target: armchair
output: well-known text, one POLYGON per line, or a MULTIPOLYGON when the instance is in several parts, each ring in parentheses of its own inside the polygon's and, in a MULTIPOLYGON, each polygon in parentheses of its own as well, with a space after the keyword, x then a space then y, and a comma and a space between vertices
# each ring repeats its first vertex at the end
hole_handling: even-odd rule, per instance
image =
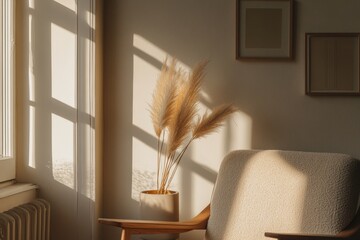
POLYGON ((222 162, 214 189, 211 203, 198 215, 189 221, 177 222, 130 220, 100 218, 99 223, 122 227, 121 240, 129 240, 132 234, 179 233, 185 232, 195 229, 206 229, 205 240, 255 240, 275 238, 283 240, 360 240, 360 210, 357 214, 360 185, 360 161, 343 154, 325 153, 316 153, 285 151, 268 151, 240 150, 229 153, 222 162))

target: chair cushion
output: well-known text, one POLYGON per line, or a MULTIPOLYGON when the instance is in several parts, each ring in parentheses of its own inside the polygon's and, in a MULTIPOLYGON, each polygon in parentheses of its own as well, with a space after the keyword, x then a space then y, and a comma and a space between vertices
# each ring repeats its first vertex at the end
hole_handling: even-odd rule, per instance
POLYGON ((264 232, 303 233, 332 234, 338 233, 346 227, 356 214, 360 182, 360 165, 359 161, 343 154, 325 153, 314 153, 270 150, 266 151, 240 150, 231 153, 225 158, 221 165, 215 186, 211 203, 211 212, 206 233, 205 240, 252 240, 269 239, 264 237, 264 232))

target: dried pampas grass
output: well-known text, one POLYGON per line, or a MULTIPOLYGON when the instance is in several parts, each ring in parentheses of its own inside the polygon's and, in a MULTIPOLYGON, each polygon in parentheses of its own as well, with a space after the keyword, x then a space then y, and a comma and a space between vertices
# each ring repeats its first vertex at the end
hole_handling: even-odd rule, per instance
POLYGON ((154 93, 150 111, 153 126, 158 139, 157 172, 157 190, 159 194, 166 194, 182 158, 187 149, 192 141, 205 136, 213 132, 221 126, 226 118, 231 114, 237 110, 233 105, 223 105, 216 108, 209 114, 205 114, 194 124, 194 119, 197 114, 197 104, 202 82, 205 75, 205 68, 208 62, 202 62, 197 65, 190 74, 186 75, 180 70, 176 70, 177 61, 173 59, 168 67, 165 59, 154 93))
POLYGON ((172 60, 170 67, 167 67, 166 62, 163 65, 159 79, 158 79, 156 88, 153 94, 153 100, 150 112, 155 132, 159 138, 163 129, 167 127, 172 116, 174 111, 174 107, 177 88, 177 84, 182 76, 181 74, 175 71, 176 64, 176 60, 172 60))
POLYGON ((195 139, 200 138, 212 133, 213 132, 217 130, 223 123, 228 116, 238 110, 232 105, 223 105, 218 107, 217 107, 209 114, 205 113, 197 123, 194 127, 192 132, 194 140, 195 139))

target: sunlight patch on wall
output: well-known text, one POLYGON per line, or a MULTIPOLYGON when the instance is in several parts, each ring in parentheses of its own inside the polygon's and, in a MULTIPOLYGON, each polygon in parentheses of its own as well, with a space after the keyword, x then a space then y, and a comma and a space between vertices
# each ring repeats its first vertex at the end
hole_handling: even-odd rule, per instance
POLYGON ((132 199, 139 201, 139 195, 141 191, 145 190, 156 189, 156 150, 154 149, 135 137, 133 137, 132 141, 133 149, 132 154, 133 158, 132 181, 132 199))
POLYGON ((29 60, 28 67, 28 72, 29 96, 29 100, 31 101, 35 101, 35 82, 33 58, 32 43, 33 36, 32 35, 33 30, 32 27, 33 16, 31 15, 29 15, 28 28, 29 28, 28 39, 29 47, 28 62, 29 60))
MULTIPOLYGON (((133 46, 144 53, 160 62, 161 64, 168 56, 168 60, 170 60, 173 58, 168 53, 153 43, 141 36, 137 34, 133 34, 133 46)), ((192 69, 191 68, 183 62, 179 61, 178 64, 178 68, 181 68, 183 71, 188 72, 192 69)))
POLYGON ((56 2, 71 10, 75 12, 77 7, 76 0, 53 0, 56 2))
POLYGON ((166 58, 168 54, 162 49, 149 41, 141 36, 136 34, 134 34, 133 37, 133 46, 141 51, 145 53, 151 57, 159 61, 159 62, 163 62, 165 58, 166 58))
MULTIPOLYGON (((28 3, 29 8, 34 9, 35 7, 35 2, 34 1, 36 0, 29 0, 28 3)), ((28 29, 30 30, 30 28, 28 29)), ((30 33, 30 31, 28 32, 30 33)))
POLYGON ((35 137, 35 128, 36 124, 35 119, 35 107, 31 106, 29 108, 29 132, 28 139, 29 144, 28 155, 28 166, 32 168, 36 168, 35 155, 35 146, 36 148, 35 142, 36 144, 35 137))
POLYGON ((134 68, 133 75, 133 124, 137 126, 151 135, 155 136, 151 120, 149 111, 152 100, 152 93, 155 87, 157 78, 159 74, 160 70, 148 63, 139 57, 134 54, 133 63, 134 68))
POLYGON ((75 156, 75 124, 72 122, 55 114, 52 114, 52 130, 51 134, 52 138, 52 164, 53 176, 55 180, 73 189, 75 184, 74 175, 75 164, 74 160, 75 156))
POLYGON ((52 97, 70 106, 75 108, 76 104, 76 77, 77 73, 76 71, 77 63, 76 56, 77 52, 76 39, 76 35, 73 33, 57 25, 52 23, 51 26, 51 56, 52 92, 52 97))

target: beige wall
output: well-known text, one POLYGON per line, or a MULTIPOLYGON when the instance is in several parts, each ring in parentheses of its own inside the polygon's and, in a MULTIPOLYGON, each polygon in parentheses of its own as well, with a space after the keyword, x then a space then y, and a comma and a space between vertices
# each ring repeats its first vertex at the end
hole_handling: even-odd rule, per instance
MULTIPOLYGON (((51 205, 51 239, 86 240, 98 238, 97 219, 99 215, 101 199, 101 165, 99 160, 102 152, 101 131, 102 123, 101 116, 102 101, 101 103, 102 85, 100 79, 102 75, 101 40, 103 34, 96 32, 96 26, 101 26, 101 15, 96 23, 94 1, 90 0, 77 1, 72 0, 31 0, 27 1, 17 1, 16 20, 16 148, 17 161, 16 180, 35 183, 39 185, 39 197, 47 199, 51 205), (93 65, 95 56, 99 56, 96 60, 96 71, 93 65)), ((99 11, 102 7, 97 5, 99 11)))
MULTIPOLYGON (((156 141, 151 126, 147 105, 150 101, 155 81, 162 61, 166 54, 177 57, 185 68, 205 59, 211 59, 207 69, 207 76, 203 85, 202 110, 224 102, 233 102, 239 107, 239 113, 234 116, 220 132, 193 144, 188 154, 184 159, 173 188, 180 190, 182 219, 189 217, 194 214, 208 203, 221 159, 231 149, 245 148, 260 149, 282 149, 347 153, 360 158, 360 97, 310 97, 305 95, 304 32, 360 32, 360 2, 356 0, 341 1, 337 0, 295 0, 295 29, 294 34, 295 58, 292 62, 260 61, 235 61, 235 0, 165 1, 114 0, 105 2, 104 49, 104 119, 104 216, 109 217, 134 218, 138 217, 138 191, 151 187, 151 179, 154 174, 156 141)), ((117 239, 119 230, 106 226, 104 239, 117 239)))

